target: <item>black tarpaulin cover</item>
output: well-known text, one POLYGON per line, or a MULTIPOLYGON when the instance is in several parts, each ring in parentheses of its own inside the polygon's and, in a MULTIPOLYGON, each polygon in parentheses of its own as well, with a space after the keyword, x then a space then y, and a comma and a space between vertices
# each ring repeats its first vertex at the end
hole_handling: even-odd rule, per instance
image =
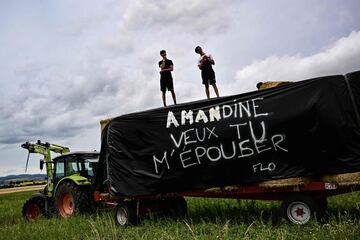
POLYGON ((111 194, 130 196, 149 195, 162 193, 188 191, 228 185, 254 183, 265 180, 360 171, 360 122, 358 109, 360 109, 360 71, 349 74, 323 77, 291 83, 284 86, 258 91, 183 104, 120 116, 112 120, 105 130, 102 146, 99 168, 100 172, 97 177, 99 182, 108 182, 111 194))

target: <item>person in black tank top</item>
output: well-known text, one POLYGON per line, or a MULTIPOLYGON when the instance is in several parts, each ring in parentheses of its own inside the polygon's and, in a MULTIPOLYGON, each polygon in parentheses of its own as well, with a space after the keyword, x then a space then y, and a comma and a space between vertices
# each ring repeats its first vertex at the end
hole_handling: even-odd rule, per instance
POLYGON ((169 59, 167 59, 167 55, 165 50, 160 50, 160 54, 163 59, 162 60, 158 62, 158 64, 160 68, 160 89, 162 93, 162 98, 164 107, 166 107, 166 90, 170 91, 171 92, 174 104, 176 104, 176 97, 173 84, 173 80, 172 76, 171 71, 173 71, 173 62, 169 59))

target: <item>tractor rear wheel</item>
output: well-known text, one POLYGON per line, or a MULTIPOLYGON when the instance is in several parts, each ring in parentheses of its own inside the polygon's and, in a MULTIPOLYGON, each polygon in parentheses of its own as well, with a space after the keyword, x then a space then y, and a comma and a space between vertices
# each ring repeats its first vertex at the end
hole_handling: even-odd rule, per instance
POLYGON ((22 215, 29 221, 34 221, 36 220, 45 214, 45 200, 44 198, 39 196, 34 196, 36 197, 31 197, 31 198, 27 200, 23 206, 22 211, 22 215))
POLYGON ((63 218, 67 218, 77 213, 83 213, 92 210, 92 203, 89 190, 80 187, 71 182, 62 183, 57 189, 55 196, 55 208, 58 215, 63 218))

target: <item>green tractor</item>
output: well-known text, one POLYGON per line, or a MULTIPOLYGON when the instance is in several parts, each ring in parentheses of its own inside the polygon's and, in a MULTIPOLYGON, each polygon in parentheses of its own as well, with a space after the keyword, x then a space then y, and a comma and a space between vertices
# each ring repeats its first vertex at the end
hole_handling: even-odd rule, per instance
POLYGON ((32 143, 27 142, 21 145, 21 147, 27 149, 29 154, 27 159, 26 168, 27 168, 30 153, 37 153, 43 155, 44 159, 40 161, 40 169, 42 170, 44 165, 46 166, 47 180, 47 184, 43 190, 35 194, 25 202, 22 211, 23 216, 29 221, 33 221, 43 215, 48 216, 55 212, 59 216, 65 218, 69 217, 79 212, 88 212, 94 209, 91 185, 99 157, 99 153, 95 151, 79 152, 70 152, 69 148, 54 144, 38 142, 32 143), (57 153, 61 155, 51 159, 51 152, 57 153))

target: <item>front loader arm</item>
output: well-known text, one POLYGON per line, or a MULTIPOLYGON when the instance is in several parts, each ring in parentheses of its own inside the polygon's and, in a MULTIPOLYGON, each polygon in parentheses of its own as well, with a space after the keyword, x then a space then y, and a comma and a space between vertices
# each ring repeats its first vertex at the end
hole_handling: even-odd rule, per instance
POLYGON ((52 197, 54 186, 54 172, 52 164, 51 152, 62 154, 63 154, 71 151, 68 147, 61 146, 56 144, 51 144, 47 142, 46 143, 42 143, 42 142, 38 140, 37 143, 31 143, 27 142, 21 145, 21 147, 28 150, 30 155, 30 153, 35 153, 42 154, 44 157, 44 162, 46 166, 47 176, 49 180, 48 191, 48 195, 52 197))
POLYGON ((65 153, 70 152, 70 148, 55 144, 51 144, 47 142, 45 143, 40 142, 42 141, 37 141, 37 143, 31 143, 27 142, 21 145, 21 147, 26 149, 31 153, 38 153, 44 155, 44 156, 48 154, 48 151, 50 151, 61 154, 65 153))

